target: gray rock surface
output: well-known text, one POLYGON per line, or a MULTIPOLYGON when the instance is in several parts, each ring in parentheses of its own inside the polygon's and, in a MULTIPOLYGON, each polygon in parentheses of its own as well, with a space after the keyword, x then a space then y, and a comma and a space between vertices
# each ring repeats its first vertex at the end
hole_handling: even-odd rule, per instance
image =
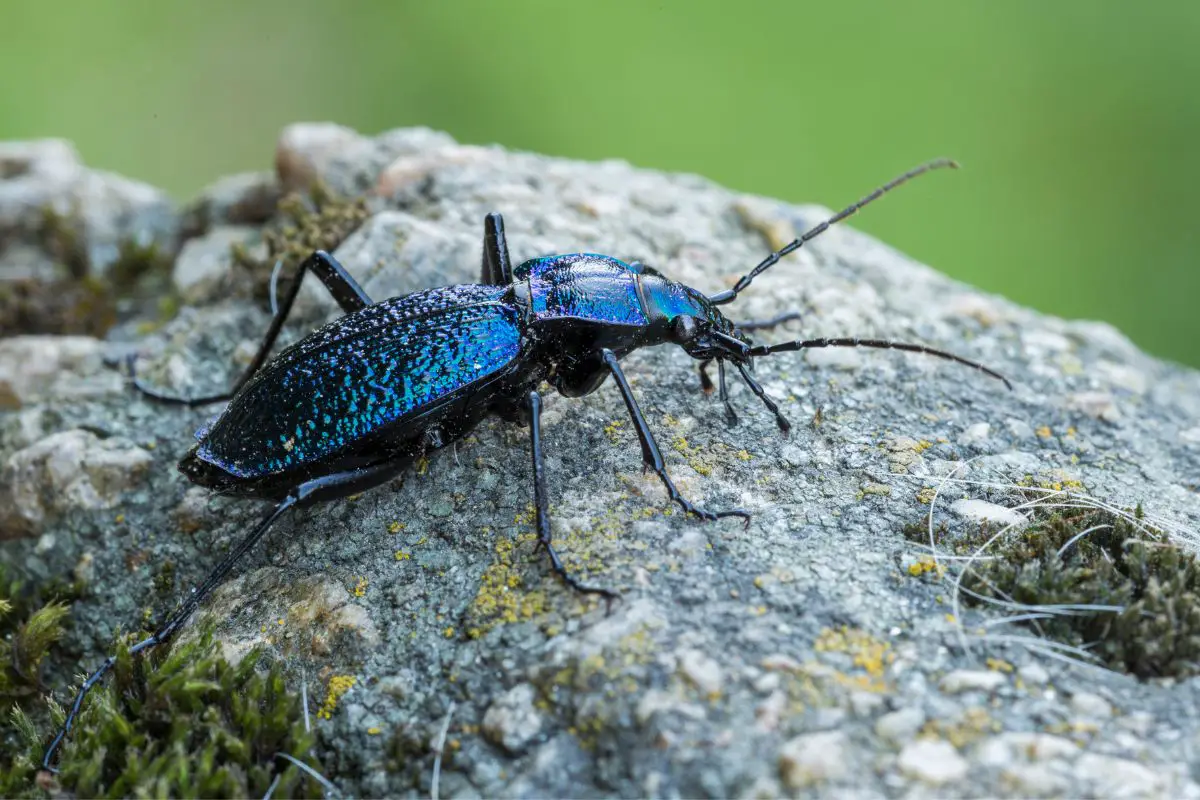
MULTIPOLYGON (((544 428, 555 535, 571 562, 624 594, 610 611, 563 588, 532 543, 527 432, 496 420, 385 487, 297 514, 280 526, 204 609, 233 657, 257 643, 283 662, 318 705, 331 674, 357 679, 319 727, 327 775, 349 795, 429 795, 437 734, 455 702, 439 780, 442 796, 1029 796, 1074 795, 1199 797, 1200 680, 1140 682, 980 634, 996 614, 965 609, 948 619, 949 582, 920 569, 922 551, 900 532, 929 511, 930 490, 949 474, 1007 486, 1027 478, 1074 482, 1119 507, 1138 503, 1194 531, 1200 511, 1200 374, 1147 357, 1107 324, 1051 319, 956 283, 849 227, 837 227, 762 276, 731 311, 740 320, 799 310, 805 317, 761 338, 852 335, 920 341, 980 360, 1013 378, 1013 393, 975 372, 929 358, 868 350, 815 351, 760 360, 756 376, 795 424, 787 439, 748 391, 732 389, 743 422, 727 428, 718 402, 701 395, 693 361, 674 348, 637 352, 625 367, 682 491, 702 506, 749 509, 753 522, 701 523, 671 512, 659 483, 642 473, 636 438, 612 384, 581 400, 547 395, 544 428)), ((585 249, 638 259, 707 292, 724 289, 769 251, 826 216, 827 210, 732 193, 698 177, 637 170, 622 162, 583 163, 457 144, 442 133, 405 129, 370 138, 336 126, 292 126, 280 137, 278 183, 289 190, 315 181, 371 194, 373 216, 336 254, 375 298, 476 278, 484 213, 504 211, 514 259, 585 249)), ((127 476, 87 484, 104 497, 26 519, 21 537, 0 543, 3 560, 33 575, 58 574, 90 559, 91 593, 74 608, 73 641, 95 664, 152 599, 156 564, 171 560, 180 575, 177 598, 264 513, 263 507, 191 489, 172 465, 215 410, 154 406, 120 384, 103 362, 129 345, 39 338, 0 342, 0 461, 49 469, 56 436, 91 454, 97 429, 124 448, 127 476)), ((145 375, 169 389, 190 393, 223 387, 238 374, 268 322, 267 311, 245 298, 205 290, 165 327, 138 340, 145 375)), ((964 498, 1004 504, 1004 492, 955 484, 936 512, 953 523, 949 503, 964 498)), ((333 313, 327 299, 308 291, 291 336, 333 313)), ((921 180, 972 180, 969 172, 921 180)), ((967 520, 988 508, 958 506, 967 520)), ((871 187, 846 186, 847 200, 871 187)))
POLYGON ((47 212, 52 212, 75 226, 82 245, 82 267, 94 274, 102 274, 119 256, 122 243, 133 242, 144 247, 154 243, 168 251, 173 248, 178 229, 177 216, 167 195, 154 187, 110 173, 86 168, 71 144, 60 140, 0 142, 0 279, 27 277, 49 277, 61 263, 62 254, 44 251, 40 242, 47 212))

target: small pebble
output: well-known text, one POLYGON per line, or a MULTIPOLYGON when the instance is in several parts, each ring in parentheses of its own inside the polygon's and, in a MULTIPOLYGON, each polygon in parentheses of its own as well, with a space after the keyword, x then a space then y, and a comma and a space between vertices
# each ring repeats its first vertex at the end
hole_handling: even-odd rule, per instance
POLYGON ((543 725, 543 717, 533 705, 536 695, 534 688, 530 684, 522 683, 505 692, 494 701, 484 716, 482 723, 483 734, 489 741, 500 746, 511 755, 518 755, 524 752, 528 746, 540 733, 543 725))
POLYGON ((875 731, 878 736, 894 744, 900 744, 911 739, 925 722, 926 718, 925 712, 918 708, 904 708, 881 716, 876 722, 875 731))
POLYGON ((897 763, 901 771, 907 776, 934 786, 960 781, 968 774, 969 764, 950 743, 939 740, 922 739, 908 743, 899 754, 897 763))
POLYGON ((679 670, 688 680, 705 694, 710 695, 718 693, 722 686, 722 674, 720 666, 715 660, 698 650, 686 650, 679 656, 679 670))
POLYGON ((1073 711, 1083 717, 1094 719, 1106 719, 1112 716, 1112 707, 1105 699, 1094 693, 1080 692, 1073 695, 1070 699, 1070 706, 1073 711))
POLYGON ((780 751, 779 760, 780 774, 786 786, 793 789, 803 788, 842 778, 849 772, 846 735, 838 730, 801 735, 785 743, 780 751))
POLYGON ((939 686, 942 691, 953 694, 969 691, 979 691, 992 692, 1006 684, 1006 677, 1000 672, 989 670, 956 670, 947 674, 941 679, 939 686))

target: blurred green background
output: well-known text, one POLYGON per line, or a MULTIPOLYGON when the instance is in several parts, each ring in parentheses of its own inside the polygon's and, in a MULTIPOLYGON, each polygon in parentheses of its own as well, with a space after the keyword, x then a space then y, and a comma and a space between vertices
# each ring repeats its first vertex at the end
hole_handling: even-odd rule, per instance
POLYGON ((0 138, 61 136, 75 141, 88 163, 162 185, 182 200, 222 173, 270 167, 276 132, 289 121, 331 119, 367 132, 416 123, 445 129, 461 140, 591 159, 617 156, 646 167, 699 173, 740 190, 839 207, 916 162, 946 154, 961 160, 965 171, 926 178, 855 219, 857 225, 955 277, 1062 316, 1107 319, 1151 352, 1199 366, 1197 191, 1200 187, 1200 3, 1046 0, 801 3, 746 0, 399 2, 280 0, 0 0, 0 138))

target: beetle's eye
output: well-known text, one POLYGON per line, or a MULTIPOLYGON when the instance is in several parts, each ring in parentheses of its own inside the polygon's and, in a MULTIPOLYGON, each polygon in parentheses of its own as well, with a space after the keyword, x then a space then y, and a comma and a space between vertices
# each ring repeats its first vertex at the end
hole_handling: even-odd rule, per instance
POLYGON ((689 343, 695 339, 699 332, 699 327, 696 322, 695 318, 689 315, 682 314, 674 318, 672 325, 672 340, 679 344, 684 344, 689 343))

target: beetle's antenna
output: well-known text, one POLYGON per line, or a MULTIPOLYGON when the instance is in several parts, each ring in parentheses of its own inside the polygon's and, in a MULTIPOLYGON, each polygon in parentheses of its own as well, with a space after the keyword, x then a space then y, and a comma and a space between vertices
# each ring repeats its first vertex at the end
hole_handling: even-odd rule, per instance
POLYGON ((950 159, 936 159, 909 171, 874 191, 808 231, 779 250, 772 253, 738 281, 733 288, 709 297, 709 301, 715 305, 723 305, 734 301, 742 291, 750 285, 753 279, 783 258, 801 247, 807 242, 821 234, 831 226, 858 212, 862 208, 888 192, 913 178, 929 171, 940 168, 958 168, 958 163, 950 159))
POLYGON ((978 362, 961 357, 945 351, 921 345, 877 339, 843 338, 819 338, 808 340, 800 340, 771 345, 761 345, 750 348, 749 356, 764 356, 780 352, 797 351, 802 349, 830 347, 860 347, 897 350, 927 354, 974 368, 989 376, 1002 381, 1009 390, 1014 389, 1008 379, 998 372, 978 362))

